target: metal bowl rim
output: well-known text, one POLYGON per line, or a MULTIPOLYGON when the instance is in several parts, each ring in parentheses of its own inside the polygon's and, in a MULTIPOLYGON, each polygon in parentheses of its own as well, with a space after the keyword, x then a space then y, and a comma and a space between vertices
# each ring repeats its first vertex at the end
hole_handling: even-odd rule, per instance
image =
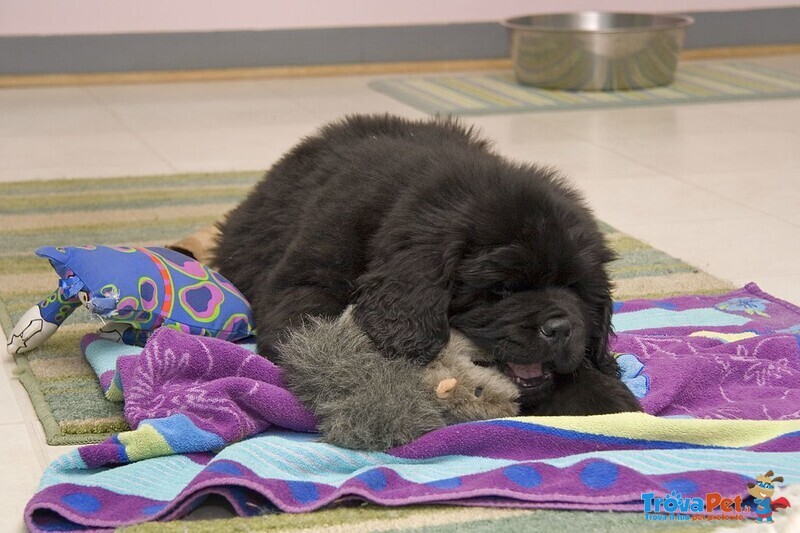
POLYGON ((695 21, 693 17, 686 15, 622 12, 588 11, 574 12, 544 13, 532 15, 522 15, 503 20, 501 24, 508 29, 535 32, 574 33, 630 33, 647 32, 683 28, 693 25, 695 21), (556 27, 542 25, 538 26, 518 23, 519 19, 532 18, 540 18, 558 16, 573 16, 583 14, 613 15, 636 16, 647 16, 671 19, 673 22, 657 24, 650 26, 615 28, 591 29, 556 27))

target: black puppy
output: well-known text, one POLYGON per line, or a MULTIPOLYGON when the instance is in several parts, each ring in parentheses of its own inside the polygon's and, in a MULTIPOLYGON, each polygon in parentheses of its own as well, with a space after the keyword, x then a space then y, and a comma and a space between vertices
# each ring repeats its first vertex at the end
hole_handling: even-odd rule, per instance
POLYGON ((604 266, 614 258, 583 199, 552 170, 508 161, 491 151, 487 142, 453 120, 412 121, 390 116, 353 116, 325 127, 296 146, 273 167, 246 200, 220 224, 221 235, 215 254, 217 268, 245 294, 253 305, 260 353, 281 364, 276 344, 307 315, 335 318, 350 304, 356 304, 356 320, 385 356, 409 358, 421 364, 429 362, 447 343, 451 326, 492 355, 492 359, 520 387, 521 414, 593 414, 640 410, 638 402, 618 378, 619 369, 607 349, 612 309, 609 278, 604 266))

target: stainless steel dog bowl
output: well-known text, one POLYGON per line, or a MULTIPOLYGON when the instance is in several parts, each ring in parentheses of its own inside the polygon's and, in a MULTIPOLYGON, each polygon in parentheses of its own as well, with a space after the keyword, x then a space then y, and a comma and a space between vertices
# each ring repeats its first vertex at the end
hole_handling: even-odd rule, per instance
POLYGON ((520 83, 545 88, 576 90, 611 90, 636 89, 669 84, 673 80, 686 29, 694 20, 687 16, 596 12, 583 12, 515 17, 502 22, 510 31, 510 51, 516 77, 520 83))

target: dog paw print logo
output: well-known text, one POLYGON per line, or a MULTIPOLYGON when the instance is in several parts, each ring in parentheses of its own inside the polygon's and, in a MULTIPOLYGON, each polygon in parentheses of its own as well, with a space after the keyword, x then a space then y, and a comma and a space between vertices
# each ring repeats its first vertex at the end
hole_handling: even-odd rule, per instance
POLYGON ((775 489, 775 482, 783 482, 783 476, 777 476, 773 477, 774 472, 770 470, 763 475, 756 477, 756 482, 747 484, 749 494, 754 497, 755 511, 758 522, 773 522, 772 515, 774 511, 790 507, 789 501, 783 497, 772 500, 775 489))

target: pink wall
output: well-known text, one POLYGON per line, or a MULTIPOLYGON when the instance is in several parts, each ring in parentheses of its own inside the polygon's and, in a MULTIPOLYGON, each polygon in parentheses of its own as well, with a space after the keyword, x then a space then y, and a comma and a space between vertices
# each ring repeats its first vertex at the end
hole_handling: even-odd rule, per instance
POLYGON ((517 15, 541 12, 556 12, 589 9, 660 12, 734 10, 798 5, 798 0, 650 0, 539 0, 411 0, 379 1, 357 0, 33 0, 0 0, 0 35, 81 34, 283 29, 293 28, 434 24, 498 20, 517 15))

